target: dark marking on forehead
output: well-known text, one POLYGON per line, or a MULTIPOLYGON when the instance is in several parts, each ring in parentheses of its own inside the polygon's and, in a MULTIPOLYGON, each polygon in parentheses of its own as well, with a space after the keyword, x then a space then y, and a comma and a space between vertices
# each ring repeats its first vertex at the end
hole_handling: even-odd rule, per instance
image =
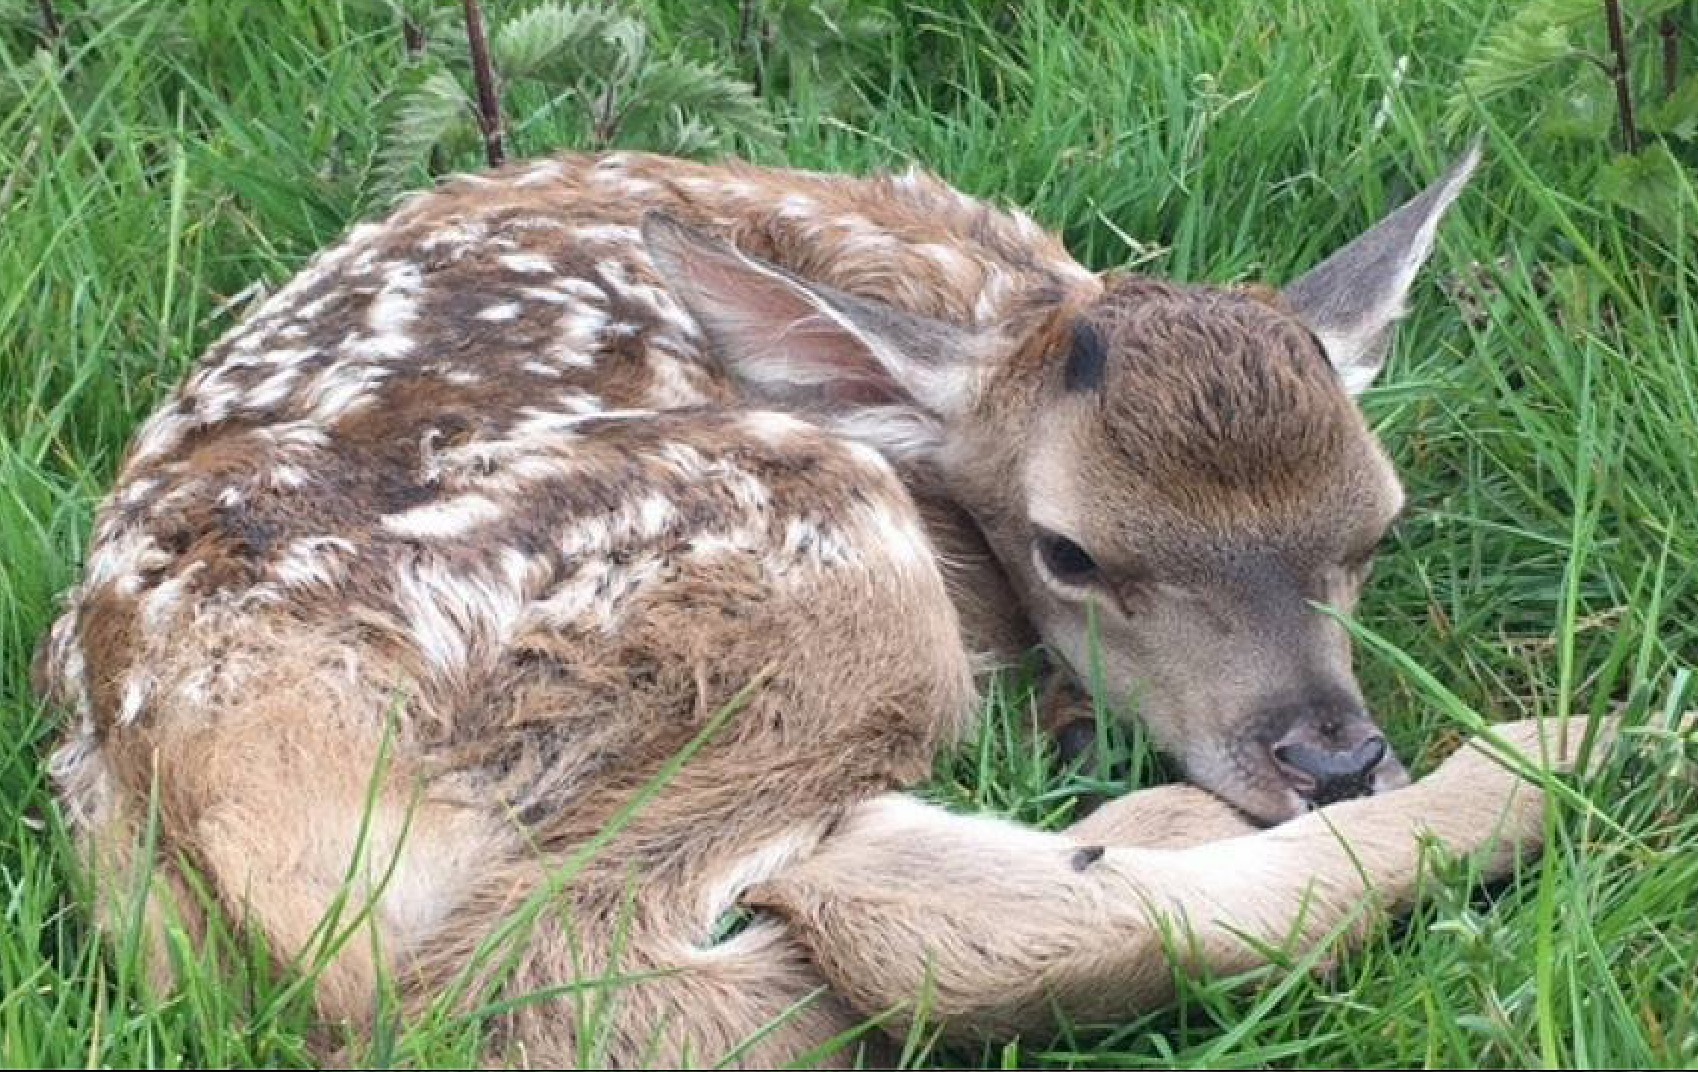
POLYGON ((1071 344, 1064 371, 1064 385, 1067 392, 1100 390, 1105 374, 1107 351, 1103 338, 1088 322, 1081 320, 1074 324, 1071 344))

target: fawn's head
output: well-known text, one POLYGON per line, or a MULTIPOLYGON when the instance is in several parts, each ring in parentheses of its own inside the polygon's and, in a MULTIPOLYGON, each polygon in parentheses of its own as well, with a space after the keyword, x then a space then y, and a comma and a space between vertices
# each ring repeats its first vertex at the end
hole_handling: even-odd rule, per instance
POLYGON ((1367 712, 1353 676, 1348 632, 1316 605, 1352 610, 1377 546, 1402 504, 1400 482, 1353 400, 1378 374, 1413 279, 1432 249, 1436 227, 1476 164, 1472 151, 1442 179, 1285 290, 1177 285, 1134 276, 1106 275, 1095 294, 1061 297, 1016 328, 996 324, 972 331, 911 315, 806 281, 660 216, 647 218, 643 232, 658 269, 702 326, 714 350, 757 400, 810 413, 923 469, 977 521, 1048 646, 1111 705, 1130 699, 1158 745, 1181 761, 1189 778, 1265 821, 1281 821, 1313 805, 1401 785, 1407 777, 1367 712))

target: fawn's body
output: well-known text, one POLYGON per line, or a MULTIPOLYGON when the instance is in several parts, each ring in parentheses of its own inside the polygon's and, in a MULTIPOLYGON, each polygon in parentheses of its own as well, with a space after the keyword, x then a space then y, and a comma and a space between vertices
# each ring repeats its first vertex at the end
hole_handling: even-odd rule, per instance
MULTIPOLYGON (((1034 225, 922 177, 858 180, 614 155, 565 157, 460 180, 349 236, 220 342, 141 433, 97 526, 85 579, 43 648, 42 689, 77 715, 54 761, 63 802, 98 871, 108 917, 122 922, 154 805, 160 841, 148 924, 175 912, 193 932, 203 924, 181 868, 196 868, 221 909, 251 920, 285 954, 305 948, 351 874, 354 898, 377 894, 370 926, 341 947, 319 983, 324 1014, 358 1023, 370 1014, 380 960, 414 1009, 464 975, 486 982, 475 951, 527 898, 547 898, 505 987, 511 996, 606 975, 649 977, 520 1007, 497 1020, 495 1055, 542 1064, 791 1059, 931 987, 931 1006, 959 1033, 1041 1028, 1053 1000, 1086 1018, 1118 1015, 1167 991, 1160 922, 1182 916, 1200 933, 1199 963, 1228 970, 1260 959, 1234 932, 1315 939, 1354 910, 1368 881, 1394 905, 1413 890, 1419 826, 1465 850, 1486 844, 1507 816, 1505 850, 1537 844, 1539 795, 1477 757, 1460 757, 1427 783, 1327 809, 1351 850, 1315 815, 1263 832, 1207 792, 1178 786, 1113 803, 1066 836, 944 814, 899 796, 973 717, 975 662, 1066 631, 1030 609, 1038 582, 1009 563, 999 530, 952 488, 1022 480, 993 459, 970 471, 943 465, 924 413, 1024 404, 1043 368, 1080 362, 1070 318, 1103 299, 1105 286, 1034 225), (891 384, 861 368, 833 379, 845 345, 885 358, 848 294, 924 318, 883 335, 912 342, 943 323, 971 333, 980 363, 958 381, 918 359, 891 384), (644 216, 656 208, 825 288, 832 324, 797 315, 762 339, 746 322, 809 294, 678 224, 644 216), (718 944, 714 924, 740 901, 771 910, 718 944), (758 309, 727 310, 753 285, 758 309)), ((1395 488, 1365 468, 1363 511, 1390 515, 1395 488)), ((1049 571, 1080 566, 1071 542, 1044 550, 1049 571)), ((1286 789, 1244 804, 1284 819, 1286 789)), ((1223 298, 1223 317, 1283 316, 1223 298)))

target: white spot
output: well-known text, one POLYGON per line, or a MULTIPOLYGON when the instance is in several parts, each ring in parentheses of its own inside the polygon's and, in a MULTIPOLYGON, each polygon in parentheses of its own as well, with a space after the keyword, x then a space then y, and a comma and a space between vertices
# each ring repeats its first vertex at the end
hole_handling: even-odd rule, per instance
POLYGON ((556 271, 554 263, 548 256, 531 253, 510 253, 498 256, 498 262, 510 271, 523 274, 552 274, 556 271))
MULTIPOLYGON (((285 312, 300 303, 301 297, 358 254, 366 253, 368 245, 382 235, 383 228, 380 224, 366 223, 351 229, 340 244, 315 256, 288 284, 278 291, 257 310, 249 325, 263 317, 285 312)), ((318 315, 317 303, 332 300, 335 291, 293 312, 295 316, 318 315), (310 314, 303 311, 310 306, 314 310, 310 314)), ((235 329, 226 341, 236 341, 245 331, 245 326, 235 329)))
POLYGON ((567 225, 560 220, 548 217, 536 216, 508 220, 504 224, 504 228, 507 232, 544 231, 558 232, 568 230, 567 225))
POLYGON ((135 508, 158 491, 163 482, 160 478, 147 478, 134 481, 117 494, 116 501, 123 508, 135 508))
POLYGON ((595 271, 601 278, 608 293, 615 293, 627 300, 643 304, 649 313, 675 329, 686 338, 697 338, 699 333, 695 320, 687 315, 670 292, 664 288, 632 279, 626 266, 616 261, 603 261, 596 266, 595 271))
POLYGON ((309 321, 314 319, 322 313, 332 304, 343 299, 346 295, 341 291, 332 289, 317 298, 305 303, 293 312, 297 321, 309 321))
POLYGON ((579 242, 587 244, 602 244, 620 246, 636 246, 639 240, 639 230, 634 226, 618 224, 596 224, 576 227, 573 231, 573 237, 579 242))
POLYGON ((137 721, 144 710, 152 694, 152 682, 138 673, 132 672, 127 676, 123 690, 120 709, 117 715, 117 722, 121 725, 130 725, 137 721))
POLYGON ((740 422, 743 429, 768 446, 781 447, 791 442, 799 435, 806 433, 812 427, 798 418, 781 412, 766 410, 758 410, 745 413, 740 422))
POLYGON ((157 458, 179 446, 193 422, 172 412, 168 407, 158 411, 146 421, 136 438, 132 450, 136 460, 157 458))
POLYGON ((298 365, 286 364, 278 368, 248 392, 240 401, 243 408, 263 412, 271 411, 285 401, 294 390, 302 371, 298 365))
POLYGON ((338 555, 354 556, 357 552, 355 545, 347 539, 326 536, 297 538, 291 541, 272 567, 272 576, 285 587, 300 587, 331 584, 340 579, 345 569, 345 563, 337 558, 338 555))
POLYGON ((553 304, 566 304, 577 300, 574 295, 564 290, 557 290, 534 286, 528 286, 521 288, 520 293, 525 299, 553 304))
POLYGON ((295 490, 309 485, 312 480, 312 473, 296 465, 278 465, 267 472, 268 481, 276 488, 295 490))
POLYGON ((390 369, 379 366, 355 363, 344 363, 327 368, 302 395, 301 404, 310 407, 311 420, 327 423, 346 414, 369 400, 392 373, 390 369))
POLYGON ((802 194, 792 193, 784 196, 780 201, 777 215, 781 218, 809 218, 817 214, 819 209, 818 202, 812 198, 802 194))
POLYGON ((371 334, 349 338, 343 345, 343 353, 357 358, 381 359, 405 356, 412 351, 415 341, 408 332, 418 313, 418 296, 423 289, 423 275, 418 265, 408 262, 392 262, 383 284, 367 311, 367 328, 371 334))
POLYGON ((133 592, 139 588, 141 573, 162 569, 172 563, 173 557, 157 546, 150 534, 140 526, 130 525, 105 532, 89 556, 84 590, 94 591, 109 583, 117 584, 121 591, 133 592))
POLYGON ((462 536, 484 525, 501 519, 508 514, 499 504, 482 495, 468 494, 411 508, 403 513, 386 515, 382 519, 382 524, 389 531, 398 535, 424 539, 462 536))
POLYGON ((764 191, 760 186, 745 180, 688 176, 675 180, 678 185, 696 197, 712 199, 730 199, 749 200, 761 197, 764 191))
POLYGON ((637 532, 647 538, 653 538, 661 534, 677 518, 677 512, 672 503, 663 496, 652 493, 642 498, 637 505, 637 532))
POLYGON ((514 302, 507 302, 486 307, 475 314, 477 320, 495 322, 507 321, 517 319, 522 311, 521 304, 514 302))
POLYGON ((605 552, 612 544, 606 527, 589 524, 561 541, 568 555, 581 554, 586 556, 570 579, 533 605, 533 613, 540 622, 557 627, 612 629, 619 621, 630 600, 663 576, 667 569, 656 556, 649 554, 635 556, 617 565, 594 552, 605 552), (577 552, 569 549, 579 545, 585 550, 577 552))
POLYGON ((609 315, 598 307, 580 306, 575 310, 561 316, 557 326, 556 340, 549 346, 549 355, 561 363, 575 367, 590 367, 595 361, 590 353, 600 342, 609 322, 609 315))
POLYGON ((322 427, 308 421, 296 420, 255 429, 252 435, 285 456, 299 458, 309 457, 329 444, 329 437, 322 427))
POLYGON ((565 178, 565 170, 561 162, 550 160, 533 166, 522 175, 511 181, 515 187, 526 187, 549 184, 565 178))
POLYGON ((931 192, 933 184, 928 175, 915 166, 911 166, 901 173, 892 177, 891 183, 899 189, 922 192, 931 192))
POLYGON ((427 251, 445 250, 462 254, 470 247, 482 240, 489 232, 488 224, 479 220, 458 220, 434 231, 419 243, 420 248, 427 251))
POLYGON ((605 288, 587 279, 562 276, 552 281, 553 286, 560 291, 599 306, 605 306, 608 301, 608 293, 605 288))
POLYGON ((151 633, 157 633, 171 625, 169 618, 181 604, 187 586, 194 576, 204 569, 205 562, 195 562, 157 585, 140 600, 140 610, 143 623, 151 633))
POLYGON ((474 662, 495 657, 508 647, 526 606, 529 586, 537 581, 538 567, 523 555, 503 555, 498 569, 456 570, 430 558, 402 563, 396 574, 395 601, 404 627, 429 664, 442 674, 456 674, 474 662))

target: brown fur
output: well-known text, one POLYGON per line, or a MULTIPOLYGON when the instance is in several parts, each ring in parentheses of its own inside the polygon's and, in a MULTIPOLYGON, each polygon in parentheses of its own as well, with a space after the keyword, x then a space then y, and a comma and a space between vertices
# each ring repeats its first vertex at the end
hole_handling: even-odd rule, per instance
POLYGON ((1343 330, 1230 292, 1091 275, 1034 223, 919 175, 864 180, 615 154, 561 157, 458 180, 351 234, 216 345, 141 431, 97 523, 86 576, 40 651, 37 687, 75 716, 53 761, 60 798, 97 872, 103 919, 122 927, 132 881, 153 883, 144 923, 161 971, 167 919, 203 930, 188 871, 203 878, 218 911, 253 924, 287 956, 315 953, 323 918, 347 895, 353 938, 326 950, 317 1001, 327 1021, 366 1023, 380 974, 395 978, 409 1012, 615 977, 615 984, 515 1007, 493 1023, 491 1059, 550 1064, 777 1063, 821 1047, 867 1017, 910 1006, 929 969, 954 1033, 1042 1029, 1051 999, 1090 1017, 1129 1012, 1166 994, 1158 932, 1181 915, 1205 932, 1189 966, 1233 969, 1260 959, 1230 928, 1275 940, 1316 882, 1333 923, 1367 880, 1402 905, 1415 879, 1417 818, 1460 852, 1485 847, 1491 820, 1513 806, 1512 848, 1537 844, 1536 794, 1492 774, 1464 793, 1389 792, 1265 833, 1194 787, 1135 795, 1061 836, 946 815, 891 794, 924 779, 937 752, 970 728, 974 670, 1043 638, 1075 665, 1085 603, 1108 614, 1116 685, 1152 682, 1151 727, 1182 756, 1240 755, 1236 776, 1198 761, 1194 776, 1266 818, 1285 818, 1291 790, 1269 791, 1262 708, 1305 703, 1318 674, 1351 691, 1343 634, 1307 609, 1309 597, 1348 604, 1361 577, 1346 571, 1395 510, 1396 482, 1316 341, 1343 330), (1038 522, 1089 543, 1105 576, 1085 594, 1040 577, 1030 549, 1038 522), (1089 323, 1109 350, 1099 387, 1071 392, 1056 382, 1079 325, 1089 323), (531 905, 504 979, 477 950, 531 905), (740 902, 768 908, 746 931, 715 943, 712 927, 740 902), (161 853, 142 860, 137 840, 155 818, 161 853), (1266 635, 1308 661, 1274 660, 1266 635), (1358 873, 1334 830, 1367 861, 1358 873))

